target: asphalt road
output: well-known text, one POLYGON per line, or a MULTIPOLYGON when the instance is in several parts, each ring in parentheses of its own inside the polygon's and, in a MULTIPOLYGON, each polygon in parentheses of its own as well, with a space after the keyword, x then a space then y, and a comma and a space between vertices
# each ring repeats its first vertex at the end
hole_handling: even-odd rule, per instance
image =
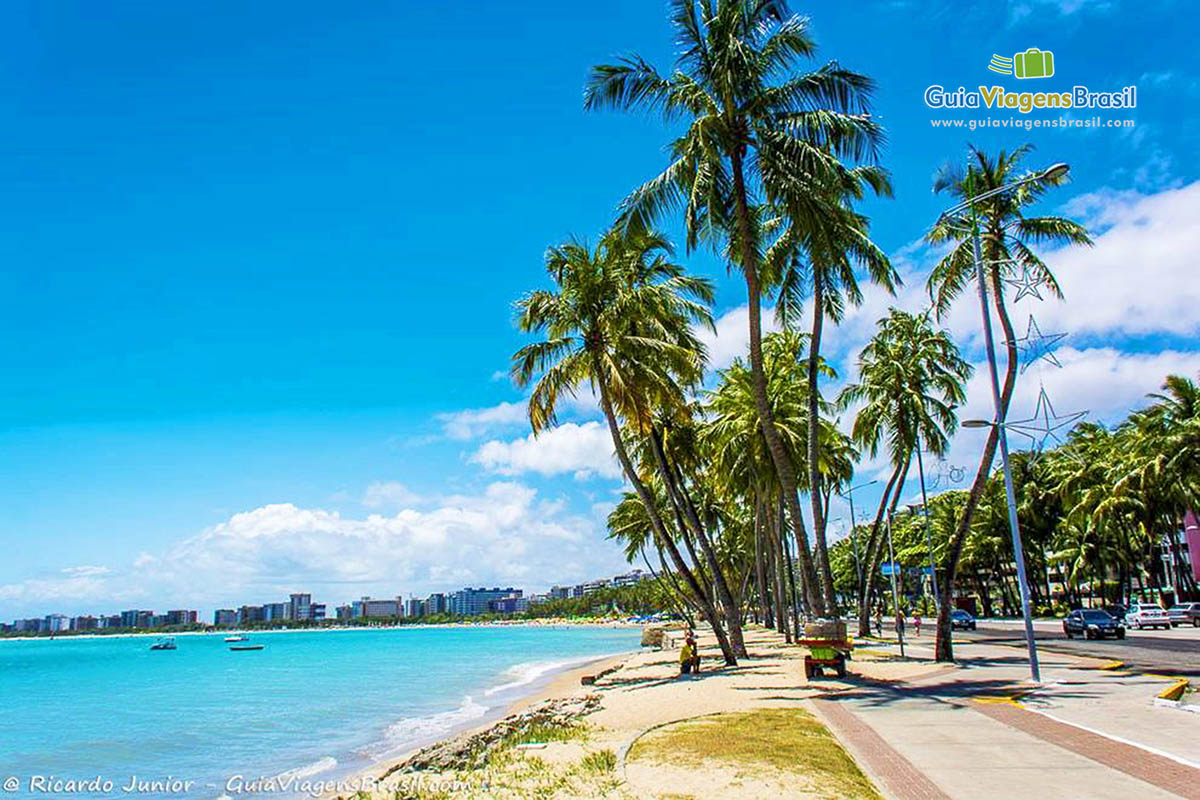
MULTIPOLYGON (((1061 623, 1056 621, 1040 621, 1035 623, 1035 638, 1040 649, 1071 654, 1086 655, 1123 661, 1131 668, 1143 671, 1200 677, 1200 628, 1181 627, 1168 630, 1145 631, 1129 630, 1125 640, 1110 639, 1098 640, 1075 639, 1068 640, 1062 630, 1061 623)), ((980 620, 976 631, 956 631, 954 638, 998 644, 1024 645, 1024 630, 1020 622, 980 620)))

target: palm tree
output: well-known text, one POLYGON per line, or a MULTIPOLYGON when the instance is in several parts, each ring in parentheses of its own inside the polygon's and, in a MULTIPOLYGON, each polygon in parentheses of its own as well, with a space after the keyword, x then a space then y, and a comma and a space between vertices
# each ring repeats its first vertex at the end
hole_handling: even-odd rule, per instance
POLYGON ((827 498, 822 475, 818 409, 821 350, 825 320, 839 325, 847 305, 860 305, 863 298, 854 267, 864 266, 872 282, 892 293, 901 281, 887 257, 868 237, 868 218, 851 210, 848 200, 861 198, 865 186, 871 186, 879 193, 891 194, 887 176, 875 166, 860 166, 847 171, 851 179, 841 190, 844 194, 840 201, 832 204, 811 187, 784 182, 780 202, 787 210, 780 220, 784 231, 766 252, 767 284, 777 283, 780 288, 777 312, 785 326, 796 316, 803 284, 808 283, 813 308, 807 374, 809 434, 807 452, 808 472, 811 477, 810 498, 813 517, 816 564, 827 604, 832 607, 836 602, 826 543, 827 498))
POLYGON ((636 432, 644 432, 651 409, 682 398, 687 388, 698 383, 704 366, 704 348, 692 331, 692 323, 711 324, 712 287, 707 281, 684 274, 682 268, 668 260, 669 244, 660 234, 640 229, 608 232, 594 249, 574 240, 548 250, 544 262, 556 289, 530 292, 517 302, 518 326, 523 332, 542 334, 546 338, 521 348, 513 357, 512 376, 519 387, 535 382, 528 404, 529 419, 535 435, 555 423, 558 403, 564 394, 573 395, 586 382, 597 392, 619 463, 645 509, 656 540, 662 545, 714 631, 728 664, 737 661, 713 599, 676 546, 655 495, 631 456, 620 420, 628 421, 636 432))
MULTIPOLYGON (((1028 217, 1024 212, 1050 188, 1061 183, 1064 177, 1033 173, 1021 174, 1022 162, 1033 146, 1024 145, 1009 153, 1002 151, 994 158, 971 146, 970 162, 965 172, 946 170, 935 180, 934 191, 946 191, 961 201, 1026 178, 1033 178, 1012 191, 1000 192, 973 205, 979 228, 987 287, 1004 333, 1006 367, 1001 396, 1000 420, 1006 417, 1016 379, 1018 364, 1017 341, 1004 299, 1004 279, 1025 271, 1057 297, 1063 296, 1053 273, 1031 247, 1035 244, 1092 244, 1086 229, 1072 220, 1056 216, 1028 217)), ((939 317, 970 285, 976 273, 969 219, 961 217, 940 219, 925 239, 931 244, 956 243, 951 251, 940 260, 928 279, 928 289, 939 317)), ((990 472, 998 442, 999 427, 992 426, 955 535, 950 544, 940 606, 936 658, 941 661, 953 661, 950 621, 951 600, 961 549, 990 472)))
POLYGON ((873 599, 874 576, 883 554, 882 522, 886 514, 893 514, 900 498, 912 456, 920 445, 939 455, 945 451, 957 424, 954 408, 965 400, 965 383, 972 371, 947 333, 933 329, 927 314, 913 314, 893 308, 878 324, 877 332, 862 350, 858 358, 859 380, 844 389, 838 401, 843 408, 862 403, 853 425, 853 439, 873 458, 885 443, 893 467, 868 538, 858 607, 860 635, 869 633, 869 617, 873 599))
POLYGON ((802 529, 795 468, 771 418, 762 353, 761 304, 768 287, 762 286, 762 224, 765 203, 787 182, 816 189, 815 198, 841 197, 835 189, 858 182, 838 159, 873 156, 882 134, 866 113, 871 81, 832 62, 816 70, 797 74, 798 64, 816 51, 805 19, 790 14, 784 0, 672 0, 671 21, 682 49, 674 71, 666 78, 639 55, 594 68, 585 92, 585 108, 637 108, 662 114, 669 123, 684 122, 688 130, 671 144, 672 162, 662 174, 640 187, 625 201, 623 219, 644 226, 672 207, 684 208, 689 249, 701 241, 713 242, 740 269, 746 282, 749 308, 750 360, 755 398, 774 469, 778 474, 797 544, 802 580, 815 614, 825 614, 825 593, 816 590, 811 554, 802 529))

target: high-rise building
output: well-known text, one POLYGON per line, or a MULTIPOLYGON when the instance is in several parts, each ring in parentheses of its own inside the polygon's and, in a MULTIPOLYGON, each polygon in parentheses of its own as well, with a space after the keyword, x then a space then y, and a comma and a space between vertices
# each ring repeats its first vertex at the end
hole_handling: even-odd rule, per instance
POLYGON ((289 606, 289 619, 303 621, 311 619, 311 594, 305 593, 294 593, 290 595, 289 606))
POLYGON ((490 589, 483 587, 477 589, 468 587, 451 594, 448 598, 448 612, 456 616, 473 616, 488 613, 490 609, 489 603, 495 600, 508 597, 521 597, 523 591, 511 587, 503 588, 494 587, 490 589))
POLYGON ((214 626, 225 626, 229 627, 236 626, 238 621, 238 613, 232 609, 217 609, 214 613, 214 626))
POLYGON ((195 624, 197 620, 197 612, 190 610, 172 610, 167 612, 166 617, 166 625, 178 625, 195 624))
POLYGON ((424 605, 425 616, 447 613, 447 599, 445 593, 433 593, 426 598, 424 605))
POLYGON ((264 610, 263 606, 254 606, 244 605, 239 609, 238 616, 238 620, 239 624, 245 624, 264 620, 264 610))
POLYGON ((43 623, 42 630, 46 630, 52 633, 69 630, 70 621, 69 618, 61 614, 52 614, 45 617, 43 623))
POLYGON ((510 595, 510 596, 499 598, 489 601, 488 606, 488 610, 493 613, 504 614, 520 613, 529 609, 529 600, 518 595, 510 595))
POLYGON ((623 586, 635 584, 648 577, 647 573, 640 569, 635 569, 630 572, 615 576, 610 583, 615 586, 623 586))
POLYGON ((394 618, 402 616, 403 602, 400 598, 386 599, 373 599, 369 597, 363 597, 359 600, 353 602, 353 618, 394 618))
POLYGON ((344 604, 336 607, 336 619, 341 620, 348 620, 354 618, 354 607, 349 604, 344 604))
POLYGON ((263 605, 263 621, 274 622, 292 619, 290 603, 269 603, 263 605))
POLYGON ((310 607, 309 619, 313 621, 323 621, 326 617, 326 605, 322 603, 313 603, 310 607))
POLYGON ((419 618, 425 615, 423 600, 411 596, 404 604, 404 616, 407 618, 419 618))
POLYGON ((96 617, 88 615, 77 617, 71 620, 70 629, 80 631, 93 630, 98 627, 98 621, 96 617))

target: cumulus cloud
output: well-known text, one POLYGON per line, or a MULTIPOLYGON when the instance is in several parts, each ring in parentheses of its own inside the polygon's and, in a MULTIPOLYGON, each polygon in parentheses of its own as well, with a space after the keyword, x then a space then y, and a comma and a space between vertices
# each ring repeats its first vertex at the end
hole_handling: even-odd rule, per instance
POLYGON ((490 432, 523 424, 526 420, 526 407, 524 403, 502 402, 496 406, 463 410, 439 414, 435 417, 442 425, 443 434, 452 440, 470 440, 490 432))
POLYGON ((536 435, 532 434, 511 441, 492 440, 485 443, 470 457, 470 461, 498 474, 511 475, 533 472, 543 475, 574 474, 578 479, 595 475, 607 478, 620 478, 621 471, 614 455, 608 427, 594 420, 582 423, 565 423, 536 435))
POLYGON ((278 502, 242 512, 173 545, 122 572, 102 567, 68 567, 56 575, 0 586, 0 601, 15 614, 53 611, 111 613, 127 603, 147 608, 228 606, 280 600, 293 591, 312 591, 318 601, 336 604, 366 594, 384 597, 449 590, 480 583, 542 588, 554 581, 580 580, 622 569, 619 549, 596 546, 604 534, 595 517, 571 514, 560 500, 542 498, 536 490, 516 482, 501 481, 489 484, 481 493, 427 499, 428 511, 402 510, 390 515, 344 516, 336 511, 278 502))

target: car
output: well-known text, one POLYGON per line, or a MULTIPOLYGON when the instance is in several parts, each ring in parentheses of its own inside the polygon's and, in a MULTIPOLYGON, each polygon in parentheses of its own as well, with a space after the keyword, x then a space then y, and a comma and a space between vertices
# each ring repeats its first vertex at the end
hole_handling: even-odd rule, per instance
POLYGON ((1063 629, 1067 639, 1072 639, 1077 635, 1082 635, 1088 639, 1104 638, 1110 636, 1124 640, 1126 632, 1124 624, 1105 611, 1098 609, 1077 609, 1070 612, 1063 620, 1063 629))
POLYGON ((1162 607, 1153 603, 1135 603, 1130 606, 1125 617, 1126 625, 1140 630, 1144 628, 1160 628, 1167 629, 1171 627, 1170 618, 1162 607))
POLYGON ((950 615, 951 629, 976 630, 976 620, 974 616, 967 611, 960 609, 954 609, 950 615))
POLYGON ((1186 602, 1175 605, 1167 611, 1168 618, 1171 626, 1185 625, 1190 624, 1196 627, 1200 627, 1200 602, 1186 602))
POLYGON ((1104 610, 1116 619, 1120 621, 1124 621, 1128 608, 1126 605, 1115 604, 1114 605, 1104 606, 1103 610, 1104 610))

